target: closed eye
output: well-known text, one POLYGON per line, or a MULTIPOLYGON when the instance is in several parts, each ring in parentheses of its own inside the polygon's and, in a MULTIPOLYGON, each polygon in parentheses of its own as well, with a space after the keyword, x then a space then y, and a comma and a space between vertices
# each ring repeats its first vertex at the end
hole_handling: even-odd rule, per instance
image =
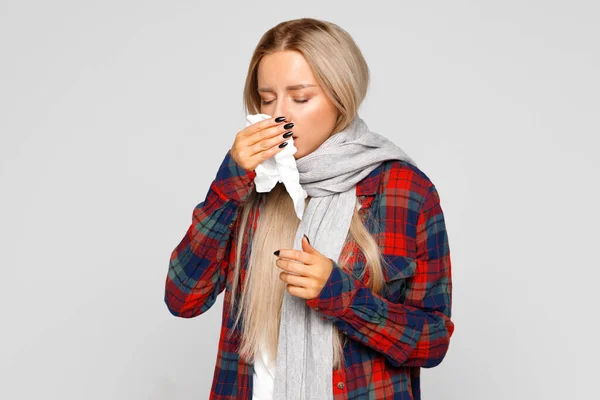
MULTIPOLYGON (((303 100, 294 100, 294 102, 299 103, 305 103, 309 101, 309 99, 305 99, 303 100)), ((269 101, 262 101, 263 106, 264 105, 267 105, 273 102, 273 100, 269 101)))

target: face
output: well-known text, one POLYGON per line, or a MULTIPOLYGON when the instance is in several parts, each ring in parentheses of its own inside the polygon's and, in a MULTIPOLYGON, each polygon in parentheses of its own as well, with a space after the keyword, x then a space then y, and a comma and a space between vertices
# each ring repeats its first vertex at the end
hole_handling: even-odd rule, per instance
POLYGON ((260 112, 274 117, 285 116, 287 122, 294 122, 293 133, 294 141, 297 151, 294 155, 295 159, 301 158, 318 148, 332 134, 337 119, 338 111, 315 79, 310 66, 302 54, 295 51, 281 51, 264 56, 260 61, 257 72, 258 90, 261 100, 260 112))

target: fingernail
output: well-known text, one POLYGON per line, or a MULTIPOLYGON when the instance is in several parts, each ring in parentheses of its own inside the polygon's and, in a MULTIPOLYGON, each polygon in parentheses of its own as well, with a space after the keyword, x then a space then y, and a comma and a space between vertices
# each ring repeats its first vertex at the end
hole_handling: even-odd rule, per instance
POLYGON ((280 250, 276 250, 274 253, 275 256, 279 256, 280 252, 280 250))
POLYGON ((283 138, 287 138, 291 136, 294 133, 291 131, 289 131, 283 134, 283 138))
POLYGON ((306 235, 305 233, 304 236, 307 240, 310 245, 310 240, 309 239, 306 235))
POLYGON ((281 117, 277 117, 274 121, 278 123, 283 121, 287 118, 284 116, 279 116, 281 117))
POLYGON ((283 126, 283 128, 287 130, 292 128, 294 125, 294 123, 289 123, 283 126))
POLYGON ((281 143, 278 147, 281 148, 285 147, 288 143, 289 142, 285 142, 281 143))

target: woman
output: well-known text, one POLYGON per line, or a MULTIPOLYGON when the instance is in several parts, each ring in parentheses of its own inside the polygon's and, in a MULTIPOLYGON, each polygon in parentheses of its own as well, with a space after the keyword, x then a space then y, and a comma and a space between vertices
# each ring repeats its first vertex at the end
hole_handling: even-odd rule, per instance
POLYGON ((358 108, 366 95, 370 73, 362 54, 348 33, 330 22, 306 18, 282 22, 263 35, 251 59, 244 92, 247 111, 273 116, 239 130, 209 189, 205 200, 196 206, 188 231, 171 255, 164 300, 172 314, 187 319, 205 313, 225 289, 221 336, 210 399, 420 399, 420 367, 430 368, 439 364, 446 354, 454 327, 451 319, 451 268, 448 241, 439 196, 432 182, 401 149, 369 129, 358 115, 358 108), (262 161, 277 154, 288 144, 290 135, 294 138, 300 182, 308 194, 305 212, 301 221, 295 214, 294 204, 280 182, 269 193, 258 193, 254 188, 255 169, 262 161))

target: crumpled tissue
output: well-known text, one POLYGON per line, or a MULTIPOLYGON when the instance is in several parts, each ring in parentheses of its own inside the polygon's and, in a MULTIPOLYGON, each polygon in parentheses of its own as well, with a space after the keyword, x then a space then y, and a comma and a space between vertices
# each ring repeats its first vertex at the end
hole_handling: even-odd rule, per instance
MULTIPOLYGON (((287 141, 288 143, 283 149, 270 158, 265 160, 257 166, 255 170, 256 174, 254 181, 257 192, 270 192, 279 181, 283 183, 294 204, 296 214, 300 220, 303 215, 307 193, 300 184, 296 161, 293 155, 298 151, 291 136, 287 141)), ((271 116, 263 114, 246 115, 247 122, 246 127, 262 120, 271 118, 271 116)))

